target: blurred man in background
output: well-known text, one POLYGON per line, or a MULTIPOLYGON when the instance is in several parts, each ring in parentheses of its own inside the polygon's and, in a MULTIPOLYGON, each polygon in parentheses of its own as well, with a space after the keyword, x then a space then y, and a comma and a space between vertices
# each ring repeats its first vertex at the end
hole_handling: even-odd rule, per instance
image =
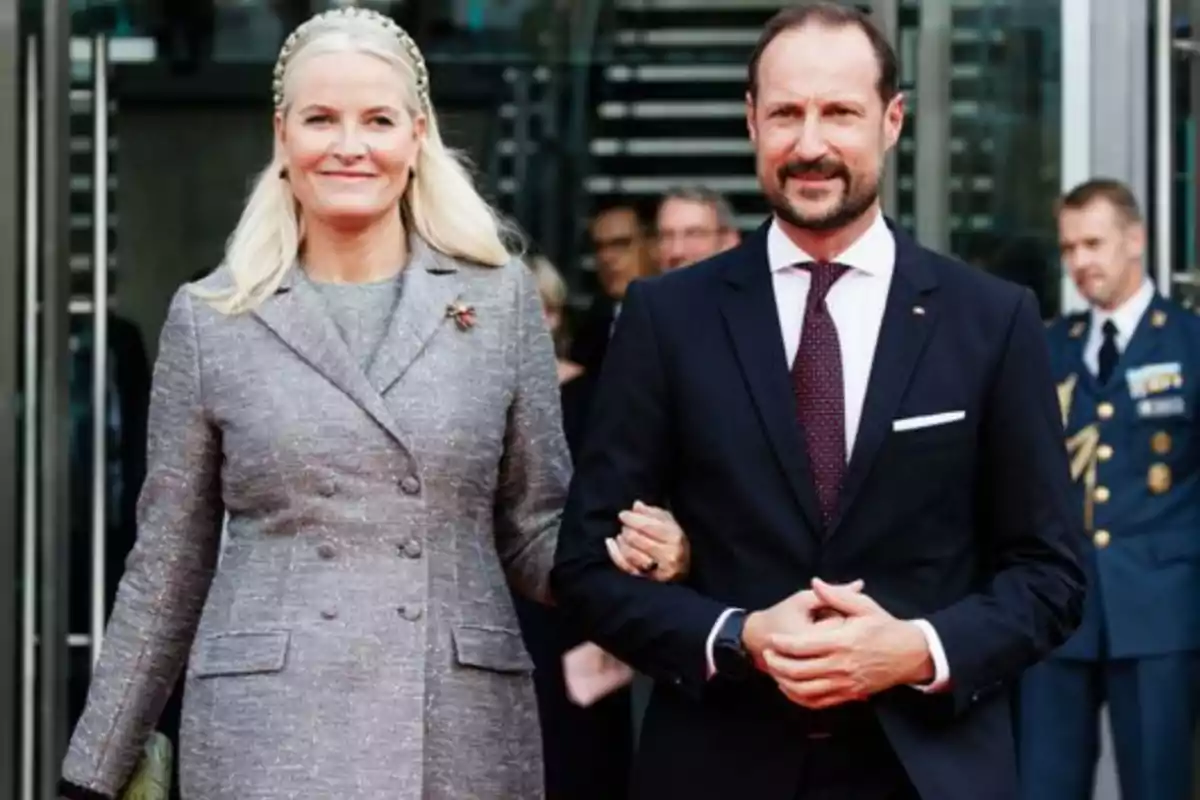
POLYGON ((638 208, 630 201, 620 200, 602 208, 594 215, 589 230, 594 252, 595 266, 600 292, 576 329, 569 359, 588 370, 597 370, 602 361, 627 288, 631 281, 654 273, 652 240, 647 225, 638 208))
POLYGON ((696 263, 739 244, 740 236, 732 207, 726 198, 718 192, 702 187, 680 187, 668 191, 662 198, 657 209, 656 222, 657 259, 661 271, 667 271, 696 263))

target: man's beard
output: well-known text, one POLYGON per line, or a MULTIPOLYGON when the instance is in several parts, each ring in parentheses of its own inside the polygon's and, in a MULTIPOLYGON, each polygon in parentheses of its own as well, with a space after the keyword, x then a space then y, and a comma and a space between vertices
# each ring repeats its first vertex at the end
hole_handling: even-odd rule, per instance
POLYGON ((820 159, 812 161, 792 161, 780 167, 777 173, 777 182, 767 194, 767 199, 774 213, 783 221, 799 229, 820 232, 833 231, 846 226, 866 213, 878 198, 878 179, 868 182, 855 181, 844 164, 830 159, 820 159), (784 188, 788 179, 794 177, 815 177, 840 181, 844 190, 840 198, 833 208, 819 214, 805 214, 791 204, 784 188))

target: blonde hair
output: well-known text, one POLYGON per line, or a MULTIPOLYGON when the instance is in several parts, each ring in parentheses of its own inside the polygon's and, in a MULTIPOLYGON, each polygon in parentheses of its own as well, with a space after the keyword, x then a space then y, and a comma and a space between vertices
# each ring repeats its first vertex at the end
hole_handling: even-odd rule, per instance
POLYGON ((534 275, 536 287, 543 306, 556 311, 562 311, 565 307, 567 299, 567 290, 565 282, 558 271, 550 260, 544 256, 538 255, 527 259, 528 266, 534 275))
MULTIPOLYGON (((500 266, 512 259, 505 240, 515 241, 516 233, 476 190, 464 157, 444 144, 428 94, 428 75, 424 61, 411 38, 389 19, 361 9, 343 9, 318 15, 299 27, 283 46, 276 68, 276 112, 286 116, 294 96, 294 78, 297 66, 317 55, 346 52, 364 53, 394 66, 403 79, 408 114, 426 116, 426 131, 411 178, 399 205, 406 228, 446 255, 488 266, 500 266)), ((214 290, 195 287, 191 290, 221 312, 233 314, 251 310, 276 291, 299 256, 304 234, 297 202, 283 172, 282 156, 277 151, 270 164, 257 176, 241 216, 227 244, 223 263, 232 278, 233 287, 214 290)))

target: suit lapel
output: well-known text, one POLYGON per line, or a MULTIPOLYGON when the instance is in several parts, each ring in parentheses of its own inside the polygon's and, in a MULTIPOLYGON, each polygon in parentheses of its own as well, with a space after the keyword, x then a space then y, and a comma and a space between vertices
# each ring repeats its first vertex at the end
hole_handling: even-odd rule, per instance
POLYGON ((339 333, 315 289, 298 275, 298 267, 292 267, 276 292, 252 313, 303 360, 353 400, 402 447, 409 447, 406 439, 380 394, 371 385, 339 333))
POLYGON ((744 377, 773 450, 803 512, 814 531, 820 528, 819 507, 804 441, 798 425, 794 393, 787 363, 766 249, 766 225, 746 240, 735 260, 731 260, 725 274, 729 286, 722 303, 722 312, 744 377))
POLYGON ((464 288, 462 275, 455 261, 439 254, 418 237, 413 236, 411 261, 405 272, 403 290, 389 330, 370 367, 368 377, 377 394, 384 395, 402 377, 437 332, 446 326, 455 324, 448 316, 448 310, 461 296, 464 288))
POLYGON ((892 228, 896 244, 896 264, 886 304, 857 435, 839 497, 838 510, 829 531, 833 535, 864 484, 877 455, 888 434, 915 367, 937 322, 939 311, 936 292, 936 278, 923 259, 919 246, 905 234, 892 228))
POLYGON ((1070 354, 1069 363, 1078 365, 1077 379, 1081 387, 1086 387, 1090 393, 1095 394, 1101 391, 1097 377, 1087 365, 1084 357, 1086 343, 1090 335, 1092 315, 1088 313, 1085 318, 1072 324, 1068 331, 1070 354))
POLYGON ((1121 353, 1109 384, 1103 388, 1106 394, 1126 383, 1124 375, 1131 366, 1140 366, 1153 361, 1152 355, 1161 337, 1161 333, 1169 317, 1169 310, 1166 302, 1156 293, 1134 330, 1128 345, 1121 353))

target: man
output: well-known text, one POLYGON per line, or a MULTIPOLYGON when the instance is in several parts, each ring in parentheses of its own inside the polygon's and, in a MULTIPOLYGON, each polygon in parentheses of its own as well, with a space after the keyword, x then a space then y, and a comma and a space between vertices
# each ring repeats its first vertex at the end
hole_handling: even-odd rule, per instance
POLYGON ((591 223, 590 234, 594 250, 596 271, 601 293, 594 301, 575 334, 569 357, 587 371, 597 371, 603 360, 613 328, 628 286, 632 280, 653 274, 651 242, 647 227, 637 209, 631 203, 619 201, 598 211, 591 223))
POLYGON ((1081 628, 1053 657, 1029 671, 1021 684, 1020 752, 1025 800, 1086 800, 1091 799, 1099 747, 1099 709, 1108 704, 1123 799, 1130 800, 1184 800, 1192 796, 1192 737, 1197 715, 1197 653, 1200 649, 1200 446, 1195 417, 1200 397, 1200 319, 1156 293, 1143 268, 1146 235, 1139 207, 1126 185, 1099 178, 1079 185, 1061 199, 1058 211, 1059 242, 1065 266, 1090 309, 1055 322, 1048 334, 1077 496, 1092 543, 1087 561, 1091 587, 1081 628))
POLYGON ((740 239, 732 207, 722 194, 702 187, 678 187, 665 193, 659 203, 656 216, 656 247, 658 263, 662 272, 696 263, 737 245, 740 239))
POLYGON ((823 3, 784 10, 767 25, 750 62, 746 114, 761 182, 774 218, 737 248, 703 263, 631 285, 611 346, 565 513, 553 583, 557 599, 599 645, 656 680, 634 769, 634 798, 797 800, 1013 800, 1018 792, 1009 689, 1023 671, 1063 642, 1078 624, 1083 598, 1080 512, 1073 500, 1042 325, 1031 293, 924 249, 881 217, 877 193, 884 159, 898 138, 904 114, 894 52, 866 15, 846 6, 823 3), (632 500, 670 507, 691 541, 691 571, 684 582, 654 584, 622 574, 607 563, 606 540, 616 535, 649 551, 635 566, 655 573, 654 546, 609 521, 632 500))

